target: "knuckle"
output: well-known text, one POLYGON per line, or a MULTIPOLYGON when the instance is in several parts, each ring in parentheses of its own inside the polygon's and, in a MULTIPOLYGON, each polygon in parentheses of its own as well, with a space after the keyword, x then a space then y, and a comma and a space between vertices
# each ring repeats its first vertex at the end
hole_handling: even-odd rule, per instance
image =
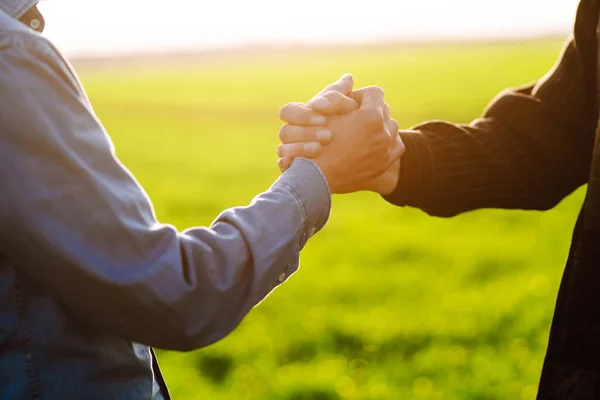
POLYGON ((326 93, 325 93, 324 97, 325 97, 333 104, 339 102, 339 101, 341 98, 341 93, 337 91, 330 91, 326 93))
POLYGON ((368 86, 366 90, 370 92, 370 94, 382 97, 383 98, 385 97, 385 93, 383 89, 381 87, 377 86, 368 86))

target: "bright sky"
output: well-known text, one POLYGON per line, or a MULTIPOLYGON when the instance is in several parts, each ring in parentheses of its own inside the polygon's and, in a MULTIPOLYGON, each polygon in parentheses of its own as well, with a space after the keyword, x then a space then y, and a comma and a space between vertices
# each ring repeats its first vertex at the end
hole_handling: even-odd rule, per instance
POLYGON ((344 42, 367 42, 379 40, 404 40, 408 39, 516 37, 550 33, 569 33, 572 28, 578 0, 507 0, 499 1, 477 0, 304 0, 300 1, 278 0, 96 0, 49 0, 39 3, 47 21, 46 35, 68 54, 121 52, 191 48, 211 48, 246 44, 273 43, 326 44, 344 42))

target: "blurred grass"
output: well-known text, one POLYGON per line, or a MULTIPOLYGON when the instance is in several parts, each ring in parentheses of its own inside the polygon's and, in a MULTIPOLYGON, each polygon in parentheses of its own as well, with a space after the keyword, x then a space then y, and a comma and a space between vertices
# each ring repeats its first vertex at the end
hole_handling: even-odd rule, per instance
MULTIPOLYGON (((368 193, 335 198, 332 219, 326 230, 313 239, 303 254, 300 272, 255 309, 232 335, 214 346, 187 354, 159 352, 163 371, 175 399, 274 399, 291 400, 382 399, 533 399, 542 364, 553 307, 573 225, 583 196, 581 190, 548 213, 490 210, 473 212, 448 220, 434 219, 417 210, 396 208, 368 193)), ((224 208, 247 204, 255 194, 267 188, 277 178, 276 157, 279 106, 290 101, 304 101, 346 71, 354 74, 358 85, 377 84, 384 88, 394 116, 404 128, 426 119, 445 119, 465 123, 479 116, 488 102, 501 90, 538 79, 550 69, 562 48, 559 39, 518 43, 460 44, 266 52, 251 55, 132 67, 83 68, 81 75, 97 112, 114 139, 119 156, 134 173, 153 199, 160 220, 185 228, 209 223, 224 208)))

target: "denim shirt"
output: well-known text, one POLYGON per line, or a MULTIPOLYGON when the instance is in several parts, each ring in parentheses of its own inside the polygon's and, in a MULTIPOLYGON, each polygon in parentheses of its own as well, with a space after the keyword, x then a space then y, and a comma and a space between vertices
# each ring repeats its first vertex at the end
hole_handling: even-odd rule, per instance
POLYGON ((157 220, 150 201, 140 185, 116 157, 112 142, 97 118, 72 68, 50 42, 15 19, 24 1, 0 0, 0 398, 5 400, 28 399, 160 399, 168 397, 150 347, 187 351, 202 347, 221 339, 235 328, 245 315, 299 267, 299 253, 309 238, 324 226, 330 213, 330 195, 327 183, 316 163, 300 158, 265 192, 257 196, 249 206, 225 210, 210 227, 193 228, 182 232, 157 220))

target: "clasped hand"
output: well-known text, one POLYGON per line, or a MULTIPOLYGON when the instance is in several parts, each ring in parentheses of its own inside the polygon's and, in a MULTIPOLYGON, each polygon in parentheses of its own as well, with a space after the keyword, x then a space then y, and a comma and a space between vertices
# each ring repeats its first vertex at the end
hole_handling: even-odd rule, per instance
POLYGON ((386 195, 393 191, 398 181, 400 158, 404 151, 404 146, 398 133, 398 123, 390 117, 390 107, 385 103, 383 90, 378 87, 368 87, 353 91, 353 79, 351 75, 345 75, 337 82, 327 87, 307 103, 290 103, 281 108, 280 117, 286 124, 281 127, 279 135, 282 143, 278 148, 279 166, 282 172, 289 168, 297 156, 312 159, 321 169, 328 181, 332 193, 340 194, 367 190, 386 195))

